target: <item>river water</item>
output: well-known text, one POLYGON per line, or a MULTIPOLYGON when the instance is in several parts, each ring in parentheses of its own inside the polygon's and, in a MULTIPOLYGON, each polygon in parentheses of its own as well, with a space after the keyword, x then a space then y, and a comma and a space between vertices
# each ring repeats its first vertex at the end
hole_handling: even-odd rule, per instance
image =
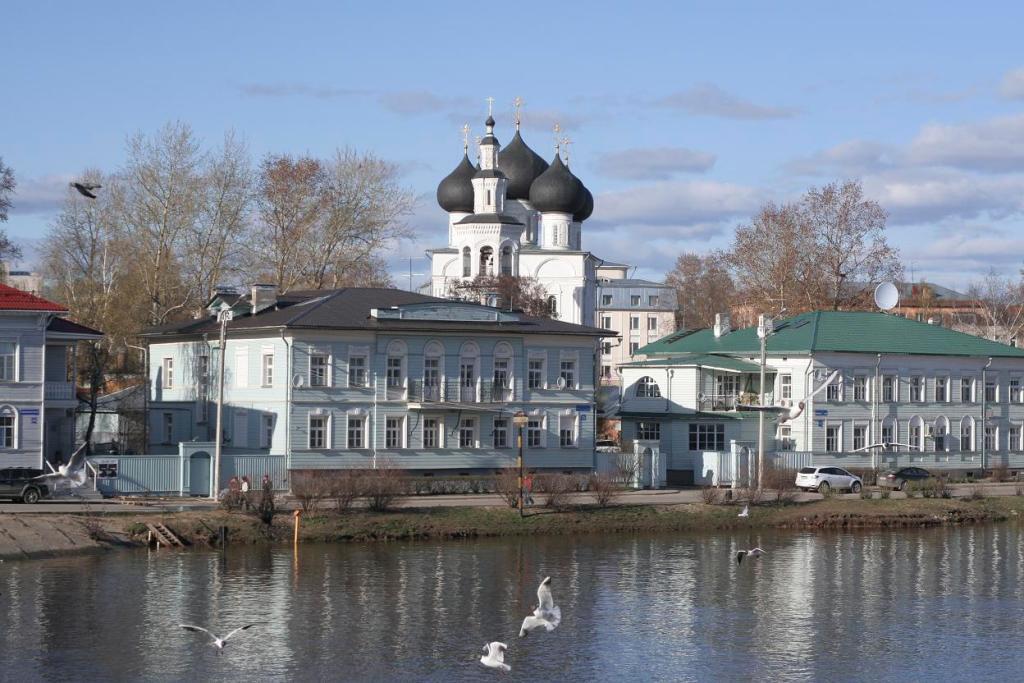
POLYGON ((847 534, 766 532, 706 535, 581 536, 459 542, 304 546, 296 557, 289 548, 230 547, 226 552, 127 551, 95 557, 0 563, 0 680, 107 680, 198 681, 228 680, 375 681, 531 680, 544 681, 830 681, 1021 680, 1024 674, 1024 552, 1016 524, 945 529, 847 534), (518 626, 534 602, 537 582, 552 575, 555 600, 564 620, 557 630, 517 639, 518 626), (266 622, 234 638, 222 654, 176 624, 194 623, 225 631, 252 620, 266 622), (507 641, 511 674, 486 669, 477 662, 485 641, 507 641), (763 558, 736 566, 734 551, 757 544, 769 551, 763 558))

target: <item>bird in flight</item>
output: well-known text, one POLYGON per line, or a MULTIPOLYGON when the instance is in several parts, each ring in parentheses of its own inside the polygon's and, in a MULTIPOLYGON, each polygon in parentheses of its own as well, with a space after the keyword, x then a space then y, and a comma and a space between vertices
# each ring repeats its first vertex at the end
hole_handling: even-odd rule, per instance
POLYGON ((36 480, 45 480, 57 487, 64 485, 73 488, 82 486, 85 482, 87 477, 86 468, 86 444, 82 444, 71 456, 68 462, 60 465, 56 470, 47 460, 46 465, 51 468, 51 473, 37 476, 36 480))
POLYGON ((484 645, 483 648, 486 654, 480 658, 480 662, 486 667, 499 669, 505 671, 511 671, 510 665, 504 663, 504 652, 507 648, 507 644, 496 641, 484 645))
POLYGON ((223 650, 228 640, 238 633, 264 622, 254 622, 238 628, 232 631, 226 636, 222 638, 213 633, 207 629, 199 626, 180 624, 179 626, 186 630, 205 633, 212 638, 212 645, 218 649, 218 653, 223 650))
POLYGON ((745 518, 749 517, 749 504, 745 504, 742 510, 738 515, 738 517, 745 518))
POLYGON ((765 554, 765 551, 758 547, 748 550, 741 550, 737 552, 736 559, 737 565, 742 564, 744 557, 748 556, 752 558, 757 558, 765 554))
POLYGON ((558 626, 561 620, 561 612, 559 607, 554 604, 550 586, 552 578, 546 577, 539 586, 537 591, 538 603, 532 614, 526 617, 523 622, 518 637, 525 637, 530 631, 542 628, 550 632, 558 626))
POLYGON ((69 186, 75 189, 84 196, 89 198, 96 199, 98 195, 94 194, 94 190, 102 188, 102 185, 94 183, 85 183, 76 181, 69 183, 69 186))

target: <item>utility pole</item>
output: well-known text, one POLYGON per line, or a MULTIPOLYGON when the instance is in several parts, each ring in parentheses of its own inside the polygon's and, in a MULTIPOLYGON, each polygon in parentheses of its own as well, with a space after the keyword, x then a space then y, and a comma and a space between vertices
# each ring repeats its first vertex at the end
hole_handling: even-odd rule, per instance
POLYGON ((764 428, 765 382, 766 348, 767 338, 772 332, 773 321, 765 315, 760 315, 757 333, 760 340, 759 406, 763 409, 758 411, 758 460, 757 491, 761 493, 763 489, 764 471, 764 428))
POLYGON ((984 473, 987 467, 987 459, 986 455, 988 418, 987 395, 987 371, 993 362, 990 356, 982 369, 982 398, 981 405, 982 409, 981 438, 981 461, 982 477, 984 477, 984 473))
POLYGON ((211 499, 216 500, 219 492, 220 469, 221 463, 223 432, 222 424, 226 362, 226 331, 227 323, 233 319, 233 312, 229 309, 219 311, 217 318, 220 323, 219 346, 219 369, 218 394, 216 406, 216 426, 213 480, 211 484, 211 499))
POLYGON ((518 411, 513 418, 513 423, 517 428, 518 454, 517 460, 518 472, 518 499, 517 504, 521 519, 524 515, 524 493, 523 484, 524 480, 523 441, 523 428, 528 422, 528 416, 522 411, 518 411))

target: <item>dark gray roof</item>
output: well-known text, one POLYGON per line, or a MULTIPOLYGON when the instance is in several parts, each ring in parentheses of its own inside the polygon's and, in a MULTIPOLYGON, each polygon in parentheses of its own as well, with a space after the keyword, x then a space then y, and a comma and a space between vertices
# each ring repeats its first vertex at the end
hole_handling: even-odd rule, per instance
POLYGON ((586 187, 581 184, 581 190, 583 193, 583 201, 581 206, 576 212, 573 217, 573 221, 580 222, 584 221, 592 215, 594 208, 594 199, 592 193, 586 187))
POLYGON ((582 183, 569 170, 563 163, 560 156, 556 154, 548 169, 535 179, 530 189, 530 201, 534 208, 542 212, 554 212, 574 214, 581 208, 585 197, 582 192, 582 183))
POLYGON ((103 333, 92 328, 71 321, 63 318, 58 318, 54 317, 47 326, 47 331, 55 333, 64 334, 79 335, 87 337, 102 337, 103 333))
MULTIPOLYGON (((522 334, 560 334, 590 336, 607 336, 609 331, 555 320, 518 315, 518 320, 500 322, 488 321, 380 319, 370 317, 370 309, 382 309, 409 304, 436 302, 462 306, 478 306, 396 289, 372 288, 345 288, 333 290, 314 290, 288 293, 292 299, 302 298, 298 302, 265 310, 254 316, 246 315, 234 318, 228 325, 228 333, 271 328, 439 332, 443 331, 476 333, 491 332, 522 334)), ((143 336, 155 341, 160 337, 196 336, 219 333, 219 325, 212 316, 197 320, 189 320, 157 327, 144 331, 143 336)), ((497 311, 488 307, 480 306, 484 310, 497 311)))
POLYGON ((481 138, 480 145, 490 145, 499 146, 499 142, 495 136, 491 134, 488 134, 481 138))
POLYGON ((447 212, 472 212, 474 203, 474 193, 471 180, 476 170, 469 160, 468 156, 464 154, 463 158, 454 170, 439 183, 436 196, 439 205, 447 212))
POLYGON ((531 149, 523 140, 518 129, 511 142, 499 152, 498 160, 500 168, 505 172, 509 180, 506 195, 510 199, 528 200, 531 186, 534 180, 547 170, 549 164, 531 149))
POLYGON ((456 223, 456 225, 478 223, 496 223, 522 225, 520 221, 514 217, 506 214, 486 213, 473 214, 462 219, 456 223))

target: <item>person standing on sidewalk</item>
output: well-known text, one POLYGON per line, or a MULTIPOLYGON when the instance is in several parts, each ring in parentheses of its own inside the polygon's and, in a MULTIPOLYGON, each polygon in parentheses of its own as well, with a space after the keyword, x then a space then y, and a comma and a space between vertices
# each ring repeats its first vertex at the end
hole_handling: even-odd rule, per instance
POLYGON ((534 505, 534 500, 532 495, 533 483, 533 473, 529 473, 523 478, 524 498, 524 505, 534 505))

